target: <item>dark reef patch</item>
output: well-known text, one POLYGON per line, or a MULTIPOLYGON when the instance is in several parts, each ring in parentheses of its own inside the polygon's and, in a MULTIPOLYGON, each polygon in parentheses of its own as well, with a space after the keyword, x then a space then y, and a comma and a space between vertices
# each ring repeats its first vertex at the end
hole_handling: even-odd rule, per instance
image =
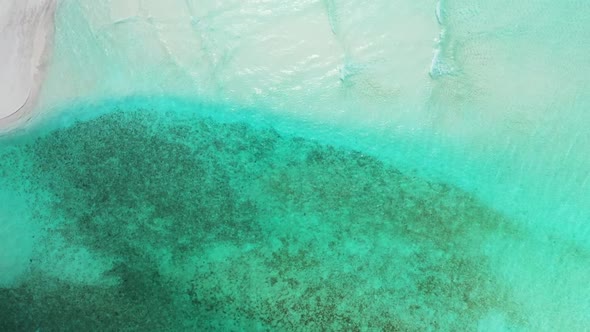
POLYGON ((82 279, 76 283, 44 276, 41 270, 12 289, 0 289, 0 330, 78 331, 83 330, 151 331, 214 330, 381 330, 385 331, 476 330, 478 320, 492 311, 502 313, 509 322, 520 323, 509 294, 494 278, 480 246, 491 236, 518 236, 507 220, 457 188, 405 175, 374 158, 301 139, 284 137, 272 130, 254 129, 242 123, 222 123, 201 117, 180 121, 165 112, 141 110, 116 112, 50 132, 9 156, 22 159, 21 177, 30 182, 30 201, 40 224, 63 237, 67 245, 82 247, 113 262, 111 268, 102 272, 104 278, 115 278, 114 285, 87 285, 82 279))
POLYGON ((156 123, 159 119, 146 116, 140 117, 118 112, 90 122, 80 123, 68 130, 58 131, 40 139, 31 147, 31 154, 36 156, 33 171, 37 176, 36 181, 46 187, 54 196, 54 212, 70 221, 67 231, 69 241, 81 241, 85 245, 105 253, 120 255, 128 251, 128 247, 134 245, 143 246, 165 247, 179 240, 178 235, 182 235, 184 240, 199 243, 203 234, 214 235, 218 238, 237 238, 239 230, 254 227, 255 207, 243 208, 248 202, 240 202, 235 192, 229 185, 229 174, 217 159, 185 144, 168 139, 149 127, 150 122, 156 123))
POLYGON ((120 282, 116 287, 99 287, 73 284, 55 279, 49 279, 39 275, 33 276, 23 285, 10 289, 0 289, 0 312, 3 316, 0 320, 0 330, 6 331, 166 331, 173 325, 185 330, 179 323, 181 318, 186 317, 186 308, 172 298, 174 294, 169 291, 177 286, 166 280, 150 265, 145 265, 140 261, 130 266, 124 263, 119 264, 106 274, 119 278, 120 282))

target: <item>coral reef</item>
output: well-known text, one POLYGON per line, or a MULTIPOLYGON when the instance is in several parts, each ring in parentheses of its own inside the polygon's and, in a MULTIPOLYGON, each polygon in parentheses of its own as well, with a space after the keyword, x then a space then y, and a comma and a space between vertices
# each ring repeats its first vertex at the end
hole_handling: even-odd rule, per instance
MULTIPOLYGON (((0 289, 0 330, 78 331, 83 330, 119 331, 244 330, 380 330, 385 331, 476 330, 478 321, 492 311, 501 313, 513 324, 524 324, 507 289, 494 278, 482 246, 493 236, 519 237, 509 221, 457 188, 404 174, 374 158, 358 152, 342 150, 300 138, 283 136, 271 129, 255 129, 244 123, 224 123, 201 117, 179 119, 163 110, 142 109, 113 112, 47 133, 4 154, 7 165, 20 165, 14 179, 28 179, 30 208, 36 211, 36 222, 49 231, 46 241, 55 233, 64 238, 66 246, 81 246, 113 263, 102 274, 102 278, 115 281, 96 286, 79 279, 76 283, 48 276, 39 268, 14 288, 0 289)), ((43 260, 42 243, 36 255, 43 260)))

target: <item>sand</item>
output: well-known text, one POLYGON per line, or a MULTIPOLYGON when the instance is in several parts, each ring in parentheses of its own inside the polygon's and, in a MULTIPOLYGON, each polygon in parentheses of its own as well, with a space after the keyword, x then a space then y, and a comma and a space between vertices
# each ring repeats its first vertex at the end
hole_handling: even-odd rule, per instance
POLYGON ((434 14, 435 0, 412 1, 400 0, 367 6, 360 12, 353 1, 344 1, 335 6, 330 1, 262 2, 254 0, 223 4, 212 1, 168 1, 165 5, 155 0, 131 1, 103 1, 81 0, 61 3, 56 21, 59 32, 56 36, 53 58, 39 106, 64 105, 75 99, 97 100, 135 95, 171 95, 229 102, 296 118, 339 125, 366 123, 374 127, 396 120, 412 127, 422 123, 424 106, 430 94, 431 80, 428 74, 440 29, 434 14))
POLYGON ((9 130, 31 118, 44 77, 44 71, 51 52, 54 29, 54 15, 56 7, 56 0, 36 0, 32 1, 14 0, 0 2, 0 78, 0 101, 0 132, 9 130))

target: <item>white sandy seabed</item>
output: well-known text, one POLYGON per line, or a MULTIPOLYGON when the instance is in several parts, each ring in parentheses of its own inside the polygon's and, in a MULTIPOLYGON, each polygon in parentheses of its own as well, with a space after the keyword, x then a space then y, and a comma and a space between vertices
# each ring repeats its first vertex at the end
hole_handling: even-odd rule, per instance
POLYGON ((27 120, 70 101, 133 95, 168 95, 191 96, 251 107, 318 124, 316 132, 298 133, 358 148, 388 160, 400 167, 453 183, 479 196, 485 202, 531 227, 534 241, 504 248, 501 271, 520 291, 519 296, 530 301, 531 316, 538 317, 539 324, 573 330, 590 326, 590 320, 581 313, 590 311, 590 290, 580 283, 580 276, 590 275, 590 266, 556 254, 549 245, 557 238, 589 251, 590 227, 590 139, 588 107, 590 99, 584 89, 589 86, 590 21, 590 8, 579 1, 560 3, 546 0, 517 2, 507 1, 367 1, 165 1, 149 0, 105 1, 60 1, 55 18, 55 42, 50 63, 44 65, 53 30, 54 1, 12 1, 1 3, 0 75, 11 79, 0 82, 0 126, 25 128, 27 120), (349 128, 359 135, 347 142, 319 133, 325 128, 349 128), (544 265, 557 266, 548 272, 544 265))

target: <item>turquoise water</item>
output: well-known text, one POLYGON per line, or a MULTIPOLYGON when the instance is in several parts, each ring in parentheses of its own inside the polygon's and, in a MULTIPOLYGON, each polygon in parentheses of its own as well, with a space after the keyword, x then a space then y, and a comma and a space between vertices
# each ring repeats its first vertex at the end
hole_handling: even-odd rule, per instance
POLYGON ((348 1, 245 2, 241 5, 171 1, 168 10, 151 1, 101 3, 63 0, 58 9, 54 52, 38 108, 41 114, 22 129, 0 137, 0 330, 5 331, 208 331, 590 331, 590 176, 588 87, 588 10, 578 2, 481 3, 474 1, 399 1, 359 5, 348 1))
POLYGON ((495 238, 516 239, 524 235, 508 219, 457 188, 404 174, 372 157, 297 137, 283 136, 272 129, 253 128, 244 122, 224 123, 206 117, 177 115, 174 104, 155 111, 148 106, 126 110, 126 103, 109 105, 115 111, 84 122, 75 122, 12 146, 2 157, 4 169, 15 188, 27 183, 23 199, 28 203, 31 222, 49 234, 42 241, 53 242, 60 237, 60 244, 39 244, 64 252, 86 248, 92 257, 90 262, 73 259, 69 268, 103 268, 89 286, 83 273, 70 272, 72 280, 62 280, 64 271, 54 271, 51 277, 35 267, 37 260, 46 260, 46 253, 35 252, 27 274, 16 288, 3 290, 2 311, 10 315, 5 329, 75 330, 90 327, 98 330, 119 329, 185 330, 198 328, 223 330, 246 329, 390 329, 407 330, 475 328, 481 318, 495 314, 508 324, 518 325, 527 322, 507 288, 494 274, 482 244, 495 238))
MULTIPOLYGON (((70 115, 68 123, 50 121, 26 134, 4 140, 2 152, 3 190, 13 193, 15 204, 24 204, 23 212, 11 217, 33 230, 21 233, 20 247, 32 237, 31 258, 13 268, 26 271, 1 292, 4 330, 111 330, 322 330, 475 330, 496 327, 502 330, 529 330, 536 326, 527 309, 533 307, 516 287, 527 275, 510 276, 513 266, 544 252, 559 259, 555 271, 570 273, 570 284, 581 279, 589 257, 584 249, 561 241, 549 249, 534 241, 526 228, 455 186, 403 172, 361 152, 279 132, 270 126, 252 126, 243 119, 230 119, 226 107, 173 99, 138 98, 72 107, 61 114, 79 114, 85 106, 95 113, 80 121, 70 115)), ((541 271, 534 266, 515 268, 531 272, 541 271)), ((534 275, 538 283, 552 280, 534 275)), ((577 321, 573 310, 570 322, 577 321)))

